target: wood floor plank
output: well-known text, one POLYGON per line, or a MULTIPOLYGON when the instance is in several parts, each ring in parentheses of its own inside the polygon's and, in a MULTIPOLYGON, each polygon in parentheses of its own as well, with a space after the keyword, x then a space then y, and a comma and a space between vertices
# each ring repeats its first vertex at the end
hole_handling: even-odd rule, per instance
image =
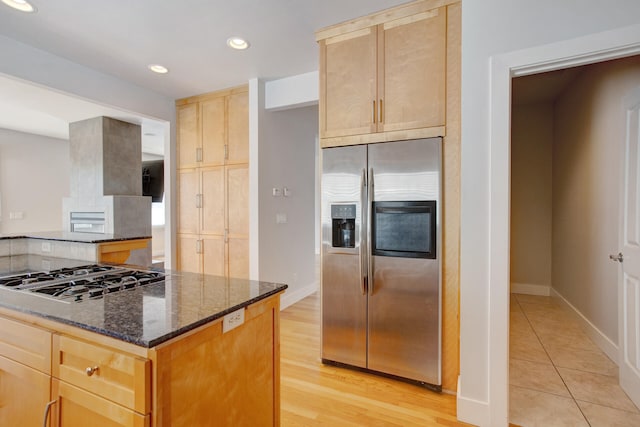
POLYGON ((383 426, 387 427, 436 426, 470 426, 456 420, 456 396, 431 391, 418 386, 362 372, 322 364, 320 356, 320 304, 318 295, 314 294, 282 311, 280 319, 281 337, 281 421, 282 427, 349 426, 383 426))

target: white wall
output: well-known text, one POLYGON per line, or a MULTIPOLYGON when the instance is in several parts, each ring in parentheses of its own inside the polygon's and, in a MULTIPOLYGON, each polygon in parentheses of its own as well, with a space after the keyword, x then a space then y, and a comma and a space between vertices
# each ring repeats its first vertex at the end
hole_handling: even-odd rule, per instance
POLYGON ((68 141, 8 130, 0 128, 0 199, 1 207, 0 234, 61 230, 62 225, 62 199, 69 196, 70 165, 68 141), (23 213, 23 219, 10 219, 10 213, 23 213))
POLYGON ((283 297, 283 306, 298 299, 293 297, 303 297, 317 289, 315 270, 315 191, 316 137, 318 126, 318 110, 316 106, 278 111, 264 111, 261 116, 259 148, 260 152, 259 167, 259 207, 260 211, 259 226, 259 279, 285 283, 290 286, 283 297), (272 196, 272 188, 283 190, 285 186, 292 192, 289 197, 280 196, 276 197, 272 196), (276 214, 285 214, 287 222, 283 224, 276 224, 276 214))
MULTIPOLYGON (((553 105, 549 102, 535 104, 515 105, 512 111, 512 146, 511 159, 512 165, 511 188, 511 253, 510 258, 512 291, 525 290, 531 293, 548 295, 552 284, 552 258, 551 253, 552 231, 552 173, 553 113, 553 105)), ((514 93, 515 100, 518 93, 514 93)))
POLYGON ((498 391, 503 385, 493 388, 491 381, 505 381, 504 375, 497 375, 491 368, 492 352, 490 348, 489 308, 491 284, 489 278, 491 263, 489 242, 491 215, 490 208, 490 118, 490 77, 491 57, 496 54, 511 52, 603 31, 637 24, 637 18, 640 14, 640 2, 633 0, 618 0, 607 2, 596 0, 567 0, 560 2, 549 0, 530 1, 526 0, 464 0, 462 11, 462 155, 461 223, 460 368, 461 373, 458 391, 458 414, 461 419, 479 425, 503 426, 507 423, 506 402, 491 401, 493 397, 501 400, 506 396, 498 391))
POLYGON ((618 343, 618 322, 617 295, 618 264, 610 261, 607 255, 618 252, 619 188, 619 173, 624 166, 619 161, 625 138, 626 115, 623 105, 623 97, 632 89, 640 86, 640 56, 591 65, 574 80, 556 103, 556 122, 553 171, 553 284, 555 289, 613 343, 618 343))

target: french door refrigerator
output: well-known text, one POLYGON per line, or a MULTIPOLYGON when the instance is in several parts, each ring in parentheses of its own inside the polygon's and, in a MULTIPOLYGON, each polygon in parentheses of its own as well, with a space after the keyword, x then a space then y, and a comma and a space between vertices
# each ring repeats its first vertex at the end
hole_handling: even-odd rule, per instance
POLYGON ((330 364, 345 365, 417 383, 437 390, 441 387, 441 138, 425 139, 322 149, 321 213, 322 239, 321 269, 322 321, 322 362, 330 364))

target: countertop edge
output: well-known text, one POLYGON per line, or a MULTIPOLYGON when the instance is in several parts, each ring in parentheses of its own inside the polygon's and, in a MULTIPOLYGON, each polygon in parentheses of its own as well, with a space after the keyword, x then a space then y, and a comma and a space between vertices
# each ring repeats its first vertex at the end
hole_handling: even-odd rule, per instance
POLYGON ((175 330, 151 340, 142 340, 133 338, 127 335, 118 333, 83 323, 30 309, 23 307, 4 304, 0 303, 5 310, 10 310, 75 327, 104 336, 112 338, 141 347, 150 349, 192 330, 223 317, 230 313, 283 292, 289 287, 285 284, 281 284, 279 288, 270 291, 218 312, 175 330))
POLYGON ((120 236, 106 237, 99 237, 100 235, 96 233, 95 237, 88 232, 84 239, 60 236, 29 234, 5 236, 0 236, 0 240, 28 239, 45 240, 66 242, 83 243, 91 244, 124 241, 147 239, 151 239, 153 236, 140 236, 124 237, 120 236))
POLYGON ((275 289, 259 296, 253 298, 212 315, 204 318, 198 321, 156 339, 144 342, 139 342, 127 341, 127 342, 148 348, 153 348, 169 340, 206 324, 221 318, 228 314, 268 298, 274 295, 284 292, 288 287, 288 285, 283 285, 283 288, 275 289))

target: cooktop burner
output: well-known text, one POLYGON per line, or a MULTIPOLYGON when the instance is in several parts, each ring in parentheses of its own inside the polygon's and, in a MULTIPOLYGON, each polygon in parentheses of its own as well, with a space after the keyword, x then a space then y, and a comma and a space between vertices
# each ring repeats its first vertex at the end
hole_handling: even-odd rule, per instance
POLYGON ((99 265, 94 264, 72 268, 65 268, 48 272, 36 272, 4 277, 0 277, 0 285, 13 289, 31 292, 51 298, 60 299, 70 299, 74 301, 81 301, 88 298, 95 299, 107 294, 132 288, 164 280, 164 274, 156 271, 137 270, 123 267, 99 265))
POLYGON ((0 285, 10 287, 20 287, 23 285, 29 285, 34 283, 51 281, 55 280, 68 278, 113 270, 119 268, 115 266, 97 265, 88 265, 71 268, 63 268, 46 272, 32 272, 4 277, 0 277, 0 285))

